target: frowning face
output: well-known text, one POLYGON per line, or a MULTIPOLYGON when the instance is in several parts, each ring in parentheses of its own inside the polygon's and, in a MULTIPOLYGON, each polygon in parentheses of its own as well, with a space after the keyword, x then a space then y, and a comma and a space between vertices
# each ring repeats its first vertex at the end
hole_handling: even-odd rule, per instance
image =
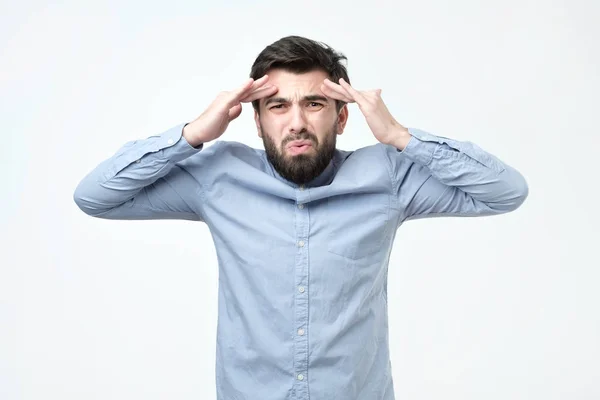
POLYGON ((342 134, 347 120, 347 109, 345 105, 338 114, 334 100, 325 96, 320 90, 323 80, 329 76, 323 71, 317 70, 301 74, 276 69, 268 72, 269 83, 277 87, 278 91, 271 96, 260 100, 259 107, 260 113, 255 112, 255 120, 259 135, 263 140, 267 157, 279 174, 288 180, 300 184, 306 183, 317 177, 326 168, 334 154, 337 134, 342 134))

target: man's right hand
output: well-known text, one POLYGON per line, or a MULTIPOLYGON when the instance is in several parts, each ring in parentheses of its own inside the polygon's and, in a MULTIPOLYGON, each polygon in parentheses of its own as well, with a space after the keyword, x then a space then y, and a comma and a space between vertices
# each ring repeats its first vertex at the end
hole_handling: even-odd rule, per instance
POLYGON ((220 137, 226 130, 230 122, 237 118, 242 113, 242 103, 245 103, 275 94, 279 88, 272 85, 266 85, 269 78, 267 74, 255 81, 251 78, 239 88, 235 90, 221 92, 217 97, 202 114, 193 121, 185 126, 183 130, 183 136, 191 146, 196 147, 203 143, 207 143, 220 137))

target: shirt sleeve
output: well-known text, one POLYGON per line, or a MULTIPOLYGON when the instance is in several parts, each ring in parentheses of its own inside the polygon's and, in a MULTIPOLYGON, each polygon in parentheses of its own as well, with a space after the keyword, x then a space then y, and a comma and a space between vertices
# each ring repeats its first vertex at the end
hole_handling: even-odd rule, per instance
POLYGON ((201 151, 204 146, 192 147, 182 135, 185 124, 180 124, 162 133, 140 140, 131 141, 122 146, 113 156, 103 161, 83 178, 76 187, 74 194, 74 200, 78 207, 88 215, 101 218, 130 220, 137 219, 173 219, 202 220, 201 211, 196 205, 202 187, 180 162, 201 151))
POLYGON ((528 195, 528 184, 521 173, 471 142, 453 140, 445 137, 437 136, 416 128, 409 128, 411 138, 403 151, 391 146, 385 146, 391 168, 392 187, 397 206, 401 213, 400 222, 420 218, 442 216, 487 216, 505 213, 515 210, 524 202, 528 195))

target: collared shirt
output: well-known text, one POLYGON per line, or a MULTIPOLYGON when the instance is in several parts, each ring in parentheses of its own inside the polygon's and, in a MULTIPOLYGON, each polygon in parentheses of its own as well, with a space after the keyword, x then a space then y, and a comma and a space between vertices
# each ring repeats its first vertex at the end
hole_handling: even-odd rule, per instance
POLYGON ((528 186, 521 173, 472 143, 453 140, 410 128, 411 139, 402 151, 382 143, 350 151, 337 150, 330 164, 322 174, 306 185, 297 185, 282 178, 269 163, 264 151, 236 142, 220 140, 194 149, 182 136, 183 123, 159 134, 127 143, 83 178, 74 192, 75 203, 90 216, 111 219, 182 219, 206 222, 213 238, 219 262, 216 378, 217 400, 393 400, 394 392, 388 341, 387 282, 389 256, 397 229, 407 220, 438 216, 485 216, 509 212, 518 208, 528 195, 528 186))

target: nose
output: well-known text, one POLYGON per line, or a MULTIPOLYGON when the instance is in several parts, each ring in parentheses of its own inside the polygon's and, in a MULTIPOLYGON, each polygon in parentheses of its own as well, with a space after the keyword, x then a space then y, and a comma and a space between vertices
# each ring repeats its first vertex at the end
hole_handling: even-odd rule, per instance
POLYGON ((297 134, 305 132, 307 129, 307 124, 306 119, 301 106, 297 105, 291 107, 289 115, 290 116, 288 129, 289 133, 293 133, 297 134))

